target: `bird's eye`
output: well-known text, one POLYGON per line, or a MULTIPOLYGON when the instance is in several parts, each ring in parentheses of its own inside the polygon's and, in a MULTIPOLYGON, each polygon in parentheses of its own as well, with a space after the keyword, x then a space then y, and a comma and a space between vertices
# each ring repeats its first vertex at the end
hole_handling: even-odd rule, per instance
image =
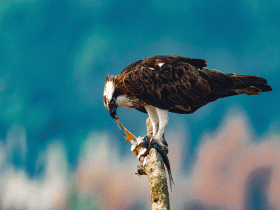
POLYGON ((111 102, 112 106, 115 102, 113 99, 111 102))

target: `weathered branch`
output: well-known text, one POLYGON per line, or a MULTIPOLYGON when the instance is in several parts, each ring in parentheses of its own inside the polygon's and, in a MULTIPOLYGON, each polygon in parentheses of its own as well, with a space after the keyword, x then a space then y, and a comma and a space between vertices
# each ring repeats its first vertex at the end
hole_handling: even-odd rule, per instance
MULTIPOLYGON (((145 161, 146 163, 144 167, 144 171, 148 178, 150 189, 152 205, 152 210, 157 210, 170 209, 170 205, 168 187, 166 174, 164 166, 164 162, 161 155, 159 153, 155 148, 151 148, 148 155, 147 156, 145 161)), ((147 126, 147 132, 148 134, 152 133, 152 127, 149 117, 146 122, 147 126)))
POLYGON ((147 174, 150 188, 151 197, 152 205, 152 209, 155 210, 170 209, 170 205, 168 188, 167 179, 164 167, 164 164, 161 155, 157 152, 155 148, 151 148, 149 154, 148 158, 147 163, 145 166, 145 173, 147 174))
POLYGON ((141 164, 138 168, 138 172, 135 174, 142 175, 147 175, 149 183, 151 195, 152 205, 152 210, 166 210, 170 209, 170 205, 168 187, 165 169, 164 165, 166 166, 169 176, 170 186, 171 188, 172 183, 174 184, 171 172, 170 164, 167 155, 168 150, 168 146, 163 136, 163 142, 162 142, 165 146, 165 148, 161 148, 157 143, 151 145, 150 140, 152 136, 152 124, 149 118, 146 120, 147 128, 147 137, 139 137, 137 138, 124 127, 120 122, 118 118, 115 118, 116 121, 126 133, 125 139, 131 143, 131 150, 139 159, 141 164), (133 137, 137 140, 135 141, 131 138, 133 137))

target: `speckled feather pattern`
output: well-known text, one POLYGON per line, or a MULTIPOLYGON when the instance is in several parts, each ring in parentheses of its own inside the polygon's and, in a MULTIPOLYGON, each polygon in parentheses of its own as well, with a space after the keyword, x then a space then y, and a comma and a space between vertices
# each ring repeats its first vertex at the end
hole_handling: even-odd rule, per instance
POLYGON ((130 97, 140 99, 139 102, 135 107, 141 111, 145 112, 142 106, 147 105, 152 105, 162 109, 169 109, 170 112, 183 113, 187 114, 192 113, 204 105, 217 99, 230 96, 244 93, 250 95, 255 95, 259 92, 270 91, 271 87, 267 83, 265 79, 255 76, 248 76, 223 73, 219 71, 206 69, 206 60, 188 58, 177 56, 156 56, 137 61, 126 67, 119 75, 114 78, 116 82, 116 89, 124 93, 130 97))

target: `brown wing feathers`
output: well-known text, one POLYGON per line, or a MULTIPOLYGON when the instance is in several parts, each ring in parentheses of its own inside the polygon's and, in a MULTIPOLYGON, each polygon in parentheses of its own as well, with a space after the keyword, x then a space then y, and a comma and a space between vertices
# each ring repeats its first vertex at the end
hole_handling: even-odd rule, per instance
POLYGON ((181 108, 189 110, 188 105, 193 102, 193 101, 202 97, 210 92, 210 88, 206 80, 200 77, 196 69, 200 67, 206 66, 206 61, 198 59, 191 59, 177 56, 175 57, 156 56, 140 61, 138 61, 128 66, 119 76, 122 80, 124 85, 128 92, 143 100, 145 103, 153 105, 163 109, 168 109, 177 105, 181 105, 181 108))
MULTIPOLYGON (((219 98, 221 98, 244 93, 250 95, 272 90, 271 86, 267 85, 267 81, 261 77, 241 75, 228 74, 215 70, 211 70, 204 68, 206 65, 206 61, 199 59, 193 59, 177 56, 156 56, 138 61, 130 65, 122 71, 118 78, 121 82, 127 93, 133 95, 148 104, 164 109, 168 109, 172 112, 183 113, 192 113, 202 106, 219 98)), ((141 107, 136 107, 141 111, 146 111, 141 107)))

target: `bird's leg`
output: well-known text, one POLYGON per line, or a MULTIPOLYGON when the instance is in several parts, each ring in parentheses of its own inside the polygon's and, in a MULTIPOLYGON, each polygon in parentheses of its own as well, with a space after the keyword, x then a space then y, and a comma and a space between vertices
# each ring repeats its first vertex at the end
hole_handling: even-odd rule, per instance
POLYGON ((158 131, 159 125, 159 120, 158 115, 156 111, 156 108, 152 106, 148 105, 149 106, 145 106, 146 109, 150 119, 151 119, 152 125, 152 130, 153 128, 152 132, 150 131, 148 131, 148 136, 151 132, 152 134, 153 135, 149 137, 151 138, 153 136, 155 136, 158 131))
POLYGON ((163 135, 168 124, 169 119, 168 114, 168 110, 164 110, 162 109, 156 108, 156 111, 158 115, 159 121, 159 127, 157 132, 153 139, 153 141, 163 148, 165 148, 168 146, 163 143, 165 143, 163 139, 163 135))
MULTIPOLYGON (((156 149, 156 150, 161 156, 166 167, 169 176, 170 186, 172 190, 172 182, 174 185, 174 182, 172 176, 170 164, 168 156, 167 157, 168 151, 168 146, 166 140, 165 142, 164 133, 162 137, 163 143, 165 145, 161 146, 157 143, 152 144, 154 138, 156 137, 152 137, 152 139, 146 136, 144 139, 147 144, 149 144, 149 149, 152 147, 156 149)), ((144 175, 145 170, 145 166, 148 160, 149 160, 149 156, 142 156, 143 160, 139 162, 142 164, 138 167, 138 171, 137 174, 140 175, 144 175)), ((151 118, 148 118, 146 122, 147 126, 147 132, 148 134, 152 133, 153 126, 151 118)))
POLYGON ((163 134, 168 124, 168 110, 166 110, 160 109, 149 105, 144 107, 146 108, 146 109, 150 119, 151 119, 153 129, 152 134, 152 136, 149 136, 149 133, 152 133, 150 132, 148 132, 148 137, 150 138, 150 146, 155 143, 157 144, 164 149, 167 149, 167 144, 163 139, 163 134))

